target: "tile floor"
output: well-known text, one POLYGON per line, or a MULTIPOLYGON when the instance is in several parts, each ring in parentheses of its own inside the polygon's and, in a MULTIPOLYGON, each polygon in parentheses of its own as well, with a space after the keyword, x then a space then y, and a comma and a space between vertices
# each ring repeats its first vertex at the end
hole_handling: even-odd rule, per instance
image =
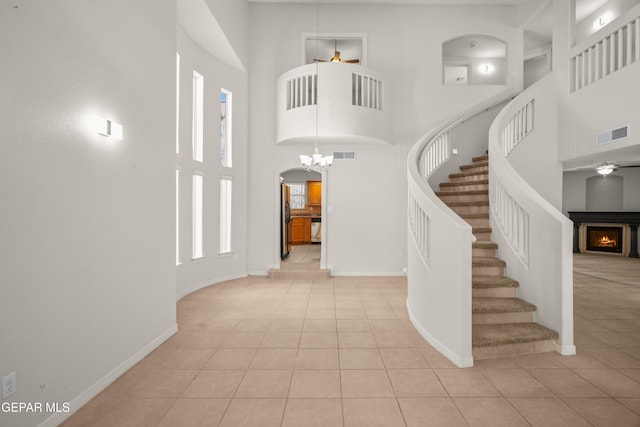
POLYGON ((223 283, 192 293, 178 302, 179 332, 125 374, 65 422, 63 426, 164 426, 388 426, 640 426, 640 260, 609 256, 579 255, 575 256, 575 333, 578 356, 566 357, 553 353, 478 362, 474 368, 458 369, 426 343, 411 326, 405 309, 406 285, 404 278, 339 277, 323 281, 272 281, 257 276, 223 283))

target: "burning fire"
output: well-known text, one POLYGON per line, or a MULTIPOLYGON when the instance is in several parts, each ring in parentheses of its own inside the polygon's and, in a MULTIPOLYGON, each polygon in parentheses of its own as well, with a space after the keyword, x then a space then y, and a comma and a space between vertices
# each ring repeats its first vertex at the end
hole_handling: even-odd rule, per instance
POLYGON ((617 242, 618 241, 609 239, 609 237, 605 235, 598 240, 598 246, 605 247, 615 247, 617 244, 617 242))

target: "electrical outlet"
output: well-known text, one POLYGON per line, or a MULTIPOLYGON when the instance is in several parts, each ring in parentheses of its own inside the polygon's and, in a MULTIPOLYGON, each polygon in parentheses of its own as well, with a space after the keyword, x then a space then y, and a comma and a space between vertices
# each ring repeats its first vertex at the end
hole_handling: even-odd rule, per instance
POLYGON ((3 391, 3 399, 7 398, 16 392, 16 374, 17 373, 13 372, 3 377, 2 381, 3 391))

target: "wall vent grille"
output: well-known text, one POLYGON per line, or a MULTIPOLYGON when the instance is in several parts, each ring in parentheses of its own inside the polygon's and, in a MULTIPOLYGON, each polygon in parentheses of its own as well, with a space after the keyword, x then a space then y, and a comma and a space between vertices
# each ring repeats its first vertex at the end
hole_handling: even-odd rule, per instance
POLYGON ((598 134, 596 144, 598 145, 611 143, 618 140, 623 139, 628 137, 628 126, 619 128, 603 132, 598 134))
POLYGON ((355 160, 356 158, 356 153, 352 151, 335 151, 333 152, 334 160, 355 160))

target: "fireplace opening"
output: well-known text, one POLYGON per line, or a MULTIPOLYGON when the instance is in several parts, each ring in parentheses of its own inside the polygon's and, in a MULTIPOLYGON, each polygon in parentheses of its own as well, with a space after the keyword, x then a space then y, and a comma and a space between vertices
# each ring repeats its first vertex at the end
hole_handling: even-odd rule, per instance
POLYGON ((623 227, 609 227, 587 226, 587 245, 586 249, 589 251, 596 251, 618 253, 622 253, 622 241, 623 227))

